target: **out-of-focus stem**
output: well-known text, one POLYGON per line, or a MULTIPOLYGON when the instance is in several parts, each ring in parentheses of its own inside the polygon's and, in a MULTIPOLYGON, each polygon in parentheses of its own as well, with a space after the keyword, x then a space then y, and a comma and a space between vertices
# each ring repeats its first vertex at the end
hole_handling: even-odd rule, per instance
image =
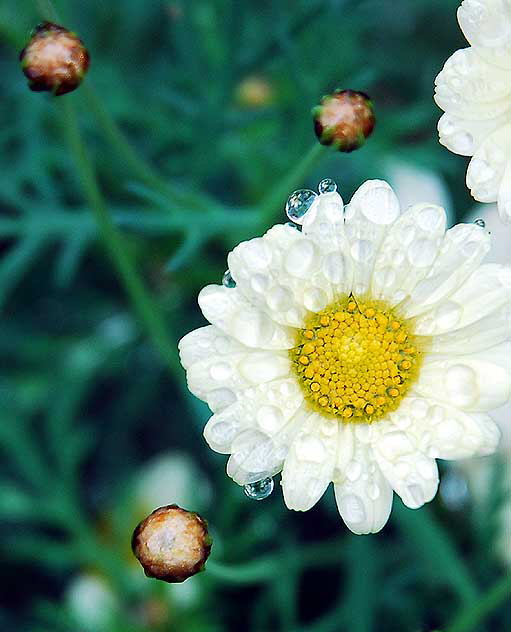
POLYGON ((315 142, 308 152, 304 155, 295 167, 285 176, 277 187, 269 193, 267 197, 262 202, 260 206, 261 227, 265 229, 275 221, 277 212, 280 208, 283 211, 287 198, 296 188, 300 186, 304 179, 324 155, 327 150, 319 142, 315 142))
POLYGON ((447 627, 445 632, 468 632, 472 630, 478 630, 480 625, 484 619, 498 608, 502 603, 511 598, 511 573, 509 573, 494 584, 492 588, 473 604, 463 609, 450 626, 447 627))
POLYGON ((111 217, 97 182, 93 167, 82 139, 75 111, 70 98, 64 98, 61 102, 65 125, 65 129, 70 149, 76 163, 85 196, 95 217, 101 237, 115 267, 120 280, 149 336, 170 368, 175 371, 180 370, 179 363, 174 340, 169 334, 168 328, 158 305, 148 293, 122 238, 111 217))
POLYGON ((170 203, 192 209, 209 210, 217 208, 224 209, 214 199, 204 194, 181 190, 165 180, 151 165, 140 156, 127 139, 98 96, 88 83, 82 87, 85 96, 101 130, 112 147, 130 170, 139 180, 149 187, 159 192, 168 198, 170 203))

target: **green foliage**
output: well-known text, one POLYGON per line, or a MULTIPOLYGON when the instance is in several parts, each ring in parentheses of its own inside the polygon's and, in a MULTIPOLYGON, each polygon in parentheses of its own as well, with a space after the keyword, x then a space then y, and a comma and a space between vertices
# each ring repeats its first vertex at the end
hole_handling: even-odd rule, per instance
POLYGON ((214 632, 233 629, 281 632, 475 630, 511 629, 511 610, 501 606, 507 588, 495 547, 500 535, 496 517, 507 497, 497 470, 486 505, 477 507, 469 500, 457 511, 436 500, 431 507, 413 513, 396 503, 390 525, 376 537, 355 537, 342 526, 330 495, 305 516, 285 510, 278 491, 263 503, 253 503, 223 474, 224 459, 207 449, 201 435, 208 410, 188 393, 174 352, 179 337, 202 322, 195 302, 199 288, 222 278, 228 249, 283 219, 283 205, 292 188, 312 187, 323 177, 335 177, 346 200, 364 179, 384 176, 392 159, 430 170, 446 181, 460 220, 471 204, 463 183, 465 162, 439 146, 435 130, 439 112, 432 101, 433 79, 451 52, 464 45, 455 20, 456 0, 233 0, 85 2, 55 1, 56 16, 46 1, 4 0, 0 7, 0 121, 0 455, 1 576, 7 586, 0 604, 1 629, 214 632), (143 514, 132 489, 142 466, 169 449, 188 454, 201 471, 195 484, 214 490, 203 509, 214 535, 213 554, 205 573, 180 587, 166 587, 144 578, 128 552, 131 531, 143 514), (59 100, 28 92, 16 58, 32 27, 43 18, 57 19, 81 35, 93 58, 84 86, 59 100), (310 111, 322 95, 337 87, 366 91, 375 103, 378 128, 363 149, 348 156, 316 150, 310 111), (107 586, 104 608, 80 618, 70 600, 70 586, 80 577, 93 575, 107 586), (271 96, 266 104, 242 102, 241 83, 254 75, 266 81, 271 96), (462 611, 456 628, 448 625, 462 611))

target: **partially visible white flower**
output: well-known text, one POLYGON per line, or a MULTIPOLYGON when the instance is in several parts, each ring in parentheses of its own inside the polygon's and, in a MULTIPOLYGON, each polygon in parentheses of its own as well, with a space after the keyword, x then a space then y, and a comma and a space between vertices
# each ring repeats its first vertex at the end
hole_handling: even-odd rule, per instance
POLYGON ((302 225, 302 232, 288 225, 276 225, 263 236, 240 244, 227 256, 230 273, 224 286, 210 285, 199 294, 199 305, 211 325, 191 332, 178 344, 190 391, 208 404, 214 413, 204 429, 206 439, 213 450, 230 455, 226 472, 241 486, 281 473, 284 499, 290 510, 310 510, 333 481, 339 513, 353 533, 379 532, 389 518, 394 491, 413 509, 434 498, 439 483, 435 459, 456 459, 493 453, 500 435, 488 412, 509 401, 511 392, 511 267, 481 264, 490 247, 489 233, 477 224, 460 224, 446 231, 445 210, 427 203, 417 204, 402 213, 397 197, 386 181, 364 182, 346 207, 331 183, 319 197, 305 191, 307 200, 315 199, 305 214, 297 217, 303 192, 292 196, 289 211, 302 225))
POLYGON ((210 494, 209 484, 205 477, 189 456, 180 452, 166 452, 151 460, 137 472, 133 500, 139 514, 143 517, 157 508, 165 505, 174 504, 196 510, 202 510, 209 500, 210 494))
POLYGON ((113 621, 118 610, 119 604, 116 596, 106 581, 98 575, 85 573, 74 578, 68 586, 65 597, 66 604, 71 615, 81 629, 92 632, 110 629, 110 625, 113 621))
POLYGON ((473 197, 480 202, 497 202, 501 219, 507 223, 511 223, 511 0, 464 0, 458 10, 458 21, 471 47, 456 51, 448 60, 436 79, 435 101, 445 112, 438 124, 440 142, 453 152, 461 155, 472 156, 467 172, 466 181, 473 197))
POLYGON ((430 204, 442 207, 446 211, 448 225, 452 225, 452 201, 448 190, 443 180, 434 171, 421 167, 415 166, 401 161, 393 160, 389 162, 385 171, 390 185, 392 186, 400 202, 401 208, 405 209, 415 204, 418 199, 427 200, 430 204))
MULTIPOLYGON (((504 486, 509 494, 501 510, 500 519, 501 536, 498 544, 498 550, 505 561, 511 566, 511 412, 511 402, 510 402, 491 413, 500 429, 502 437, 499 447, 499 453, 503 457, 504 471, 504 486)), ((511 255, 510 251, 511 239, 511 226, 502 226, 499 221, 499 215, 496 205, 480 206, 474 209, 469 216, 469 219, 481 218, 485 221, 487 229, 493 234, 492 249, 487 257, 487 261, 500 264, 509 262, 511 255)), ((485 500, 492 485, 493 460, 482 459, 463 461, 463 469, 468 478, 471 490, 477 502, 485 500)))

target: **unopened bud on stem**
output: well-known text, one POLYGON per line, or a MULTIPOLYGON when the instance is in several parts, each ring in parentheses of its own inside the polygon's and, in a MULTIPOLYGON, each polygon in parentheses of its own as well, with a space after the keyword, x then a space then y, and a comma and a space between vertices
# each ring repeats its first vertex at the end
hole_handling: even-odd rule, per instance
POLYGON ((45 22, 36 27, 29 42, 20 54, 22 69, 29 81, 29 88, 34 91, 51 91, 56 97, 75 90, 80 84, 89 67, 89 54, 83 43, 75 34, 60 26, 49 22, 45 22))
POLYGON ((168 505, 155 510, 136 527, 132 540, 132 548, 135 555, 143 567, 147 576, 171 583, 182 582, 202 570, 211 550, 211 539, 208 534, 207 523, 198 514, 182 509, 176 505, 168 505))
POLYGON ((330 145, 343 152, 350 152, 361 147, 373 131, 375 124, 375 117, 372 102, 366 94, 350 90, 338 91, 323 97, 320 104, 313 109, 315 132, 321 144, 330 145))

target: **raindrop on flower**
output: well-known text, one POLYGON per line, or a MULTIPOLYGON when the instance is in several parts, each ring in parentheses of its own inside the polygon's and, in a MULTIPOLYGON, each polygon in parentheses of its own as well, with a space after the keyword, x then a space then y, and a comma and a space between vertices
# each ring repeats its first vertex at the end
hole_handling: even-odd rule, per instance
POLYGON ((331 179, 330 178, 326 178, 321 181, 318 186, 318 190, 320 194, 329 193, 337 191, 337 186, 335 182, 331 179))
POLYGON ((484 229, 486 225, 485 220, 481 218, 479 218, 474 221, 474 224, 484 229))
POLYGON ((274 487, 274 481, 272 477, 268 477, 259 481, 245 485, 244 490, 245 494, 251 499, 256 500, 263 500, 270 496, 273 491, 274 487))
POLYGON ((286 222, 286 224, 285 225, 301 232, 302 228, 300 225, 296 224, 293 222, 286 222))
POLYGON ((302 224, 304 216, 310 208, 317 197, 317 195, 313 190, 302 189, 296 191, 288 198, 285 209, 288 218, 293 222, 297 224, 302 224))
POLYGON ((236 286, 236 282, 233 278, 229 270, 226 270, 222 278, 222 285, 228 288, 235 288, 236 286))

